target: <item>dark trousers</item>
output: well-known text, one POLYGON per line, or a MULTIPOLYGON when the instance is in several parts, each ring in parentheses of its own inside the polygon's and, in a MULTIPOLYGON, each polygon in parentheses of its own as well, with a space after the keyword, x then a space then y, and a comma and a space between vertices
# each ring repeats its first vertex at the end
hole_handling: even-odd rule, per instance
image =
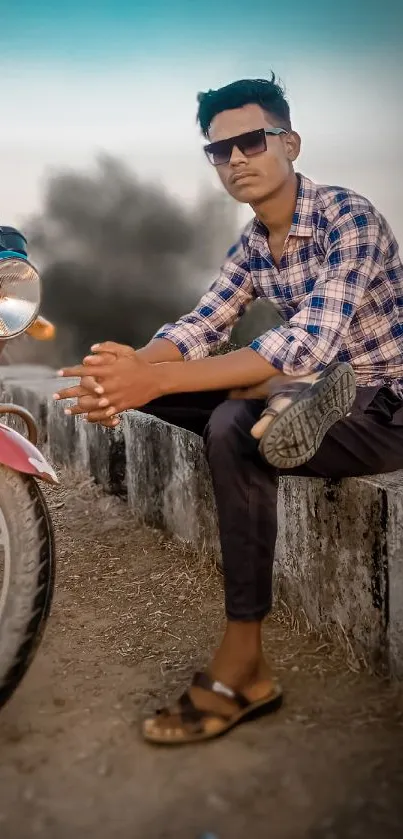
POLYGON ((218 515, 224 575, 226 611, 228 619, 242 621, 262 620, 270 610, 272 598, 272 572, 277 529, 278 474, 338 479, 390 472, 403 469, 403 421, 395 418, 402 413, 402 403, 387 387, 378 390, 365 408, 359 406, 369 400, 357 399, 350 416, 339 422, 330 429, 314 457, 302 467, 282 473, 264 462, 258 451, 258 444, 250 434, 250 429, 259 417, 264 405, 262 400, 228 400, 225 392, 182 394, 162 398, 144 407, 143 411, 203 436, 206 456, 212 477, 218 515))

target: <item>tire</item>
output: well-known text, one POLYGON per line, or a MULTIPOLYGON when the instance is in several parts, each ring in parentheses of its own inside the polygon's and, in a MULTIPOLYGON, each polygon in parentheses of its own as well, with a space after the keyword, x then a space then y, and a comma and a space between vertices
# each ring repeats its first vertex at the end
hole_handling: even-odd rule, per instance
POLYGON ((53 530, 47 505, 35 479, 0 465, 0 707, 4 705, 18 686, 31 663, 42 637, 49 614, 53 595, 55 575, 55 558, 53 530))

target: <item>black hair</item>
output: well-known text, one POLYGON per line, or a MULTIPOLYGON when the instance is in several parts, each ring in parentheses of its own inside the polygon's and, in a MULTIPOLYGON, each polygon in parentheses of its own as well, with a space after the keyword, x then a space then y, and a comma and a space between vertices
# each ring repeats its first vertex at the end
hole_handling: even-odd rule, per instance
POLYGON ((245 79, 234 82, 218 89, 198 94, 197 99, 199 103, 197 117, 203 135, 207 138, 211 123, 215 116, 223 111, 239 108, 249 104, 257 104, 280 123, 282 127, 291 130, 290 110, 283 86, 272 71, 271 79, 245 79))

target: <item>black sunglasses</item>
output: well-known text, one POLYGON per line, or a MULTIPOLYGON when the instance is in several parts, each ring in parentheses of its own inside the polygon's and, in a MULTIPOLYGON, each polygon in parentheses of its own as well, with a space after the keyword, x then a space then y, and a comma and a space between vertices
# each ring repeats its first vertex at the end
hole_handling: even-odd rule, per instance
POLYGON ((204 146, 204 150, 209 161, 212 165, 217 166, 229 163, 235 145, 246 157, 249 157, 263 153, 267 150, 267 136, 271 135, 276 136, 289 133, 285 128, 275 128, 269 129, 261 128, 242 134, 238 136, 215 142, 204 146))

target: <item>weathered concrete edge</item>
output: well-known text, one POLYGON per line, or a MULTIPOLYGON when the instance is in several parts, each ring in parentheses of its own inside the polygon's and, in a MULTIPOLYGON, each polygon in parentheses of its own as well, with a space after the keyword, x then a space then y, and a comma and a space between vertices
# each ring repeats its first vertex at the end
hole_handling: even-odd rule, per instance
MULTIPOLYGON (((292 609, 303 608, 310 622, 319 629, 334 626, 348 637, 355 652, 374 665, 403 677, 403 505, 402 474, 391 476, 349 480, 336 485, 320 480, 288 479, 280 481, 279 522, 276 574, 278 596, 292 609)), ((95 478, 106 490, 127 498, 135 519, 166 530, 220 561, 220 552, 214 501, 210 480, 200 441, 196 436, 137 412, 127 412, 119 429, 113 432, 64 415, 62 405, 53 402, 52 394, 60 383, 50 370, 13 367, 0 370, 0 379, 4 400, 19 402, 30 409, 39 423, 41 444, 56 465, 78 468, 95 478)))

